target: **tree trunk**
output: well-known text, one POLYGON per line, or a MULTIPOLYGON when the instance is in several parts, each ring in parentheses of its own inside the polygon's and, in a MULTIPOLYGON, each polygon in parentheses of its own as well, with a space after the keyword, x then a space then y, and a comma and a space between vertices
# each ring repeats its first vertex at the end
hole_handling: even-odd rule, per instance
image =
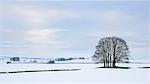
POLYGON ((106 61, 106 67, 108 67, 107 56, 106 59, 105 63, 106 61))
POLYGON ((111 55, 110 56, 109 60, 110 62, 110 67, 112 67, 111 55))
POLYGON ((115 67, 116 59, 116 55, 115 57, 116 51, 116 44, 114 44, 113 50, 114 48, 113 55, 113 67, 115 67))
POLYGON ((104 61, 104 67, 106 67, 105 64, 106 66, 105 61, 104 59, 103 63, 104 61))
POLYGON ((115 67, 116 61, 114 56, 113 61, 113 67, 115 67))
POLYGON ((108 52, 108 67, 110 67, 110 60, 111 62, 110 58, 110 54, 108 52))

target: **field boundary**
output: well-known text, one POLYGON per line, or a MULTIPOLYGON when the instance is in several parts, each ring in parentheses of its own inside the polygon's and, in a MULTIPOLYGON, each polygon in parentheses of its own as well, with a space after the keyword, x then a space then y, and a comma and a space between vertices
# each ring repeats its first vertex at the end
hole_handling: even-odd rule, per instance
POLYGON ((4 72, 0 72, 0 74, 6 74, 19 73, 23 73, 36 72, 53 72, 58 71, 56 72, 61 71, 77 71, 82 69, 53 69, 51 70, 30 70, 20 71, 16 71, 4 72))

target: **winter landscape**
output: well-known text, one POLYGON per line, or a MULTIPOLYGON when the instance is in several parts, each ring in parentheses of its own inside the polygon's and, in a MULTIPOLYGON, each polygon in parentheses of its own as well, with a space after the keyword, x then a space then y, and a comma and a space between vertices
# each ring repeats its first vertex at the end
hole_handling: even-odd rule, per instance
MULTIPOLYGON (((103 65, 102 63, 100 64, 95 64, 93 60, 86 58, 88 59, 79 59, 64 61, 56 61, 56 63, 54 64, 46 63, 49 62, 42 59, 41 59, 39 63, 31 62, 23 63, 19 62, 19 63, 16 62, 12 64, 6 64, 7 61, 3 59, 3 60, 1 58, 0 71, 0 78, 1 84, 34 84, 32 83, 40 84, 44 84, 42 83, 48 84, 52 84, 50 83, 57 84, 101 84, 99 83, 106 84, 149 84, 150 76, 150 60, 142 60, 142 61, 134 60, 130 63, 117 63, 116 66, 124 67, 128 67, 126 68, 100 68, 104 66, 103 65)), ((29 57, 28 60, 30 59, 29 57)), ((36 60, 35 58, 34 61, 36 60)))
POLYGON ((150 82, 150 41, 149 12, 148 8, 149 2, 145 0, 83 0, 79 1, 74 0, 68 1, 56 0, 58 1, 50 0, 0 0, 0 84, 149 84, 150 82))

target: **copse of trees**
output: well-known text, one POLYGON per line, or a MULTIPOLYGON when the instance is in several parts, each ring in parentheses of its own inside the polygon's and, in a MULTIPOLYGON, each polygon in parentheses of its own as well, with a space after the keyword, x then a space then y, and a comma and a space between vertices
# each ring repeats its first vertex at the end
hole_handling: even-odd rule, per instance
POLYGON ((127 44, 123 39, 116 37, 105 37, 101 39, 96 47, 96 50, 93 56, 92 55, 92 59, 96 61, 96 62, 100 62, 104 63, 104 67, 116 67, 116 63, 121 62, 129 62, 129 49, 127 44))

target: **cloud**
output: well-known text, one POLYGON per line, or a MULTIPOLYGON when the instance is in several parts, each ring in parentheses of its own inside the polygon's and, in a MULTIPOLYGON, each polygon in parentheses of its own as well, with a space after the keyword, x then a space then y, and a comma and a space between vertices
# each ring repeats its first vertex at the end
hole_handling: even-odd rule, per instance
POLYGON ((130 48, 130 53, 133 59, 134 58, 149 58, 149 54, 150 55, 148 51, 150 50, 150 49, 147 45, 147 47, 140 47, 132 48, 134 47, 130 48))
MULTIPOLYGON (((45 23, 46 22, 48 17, 52 15, 47 14, 49 13, 44 13, 44 11, 31 8, 19 8, 17 5, 16 7, 10 8, 8 8, 10 13, 11 13, 16 17, 18 18, 16 19, 21 19, 19 20, 23 21, 33 24, 37 23, 37 24, 41 23, 45 23)), ((54 17, 53 15, 52 17, 54 17)))
POLYGON ((3 17, 2 14, 3 16, 2 6, 0 6, 0 28, 2 28, 2 23, 3 17))
POLYGON ((58 34, 58 33, 66 31, 61 29, 45 28, 41 29, 35 28, 31 28, 33 29, 23 30, 13 30, 1 29, 0 31, 2 35, 1 40, 0 38, 0 42, 1 46, 5 46, 5 47, 9 46, 16 47, 14 46, 27 47, 35 47, 39 46, 42 47, 46 47, 48 45, 52 47, 53 48, 66 48, 70 46, 68 45, 62 41, 58 39, 61 37, 58 34))
POLYGON ((51 45, 46 45, 50 47, 39 47, 41 46, 37 47, 2 47, 4 48, 0 47, 0 53, 1 57, 2 55, 6 56, 4 55, 15 56, 21 56, 36 57, 47 57, 45 58, 54 57, 70 57, 74 56, 77 57, 84 56, 88 56, 88 55, 87 51, 75 51, 69 50, 59 49, 61 48, 57 49, 53 48, 51 50, 50 46, 51 48, 51 45))
POLYGON ((130 16, 127 14, 123 12, 114 10, 108 10, 110 11, 106 11, 99 13, 99 19, 103 20, 105 22, 110 24, 114 24, 122 22, 130 19, 130 16))
POLYGON ((6 25, 9 23, 14 23, 8 21, 12 19, 15 21, 17 20, 18 21, 17 23, 22 26, 17 27, 19 26, 17 25, 13 25, 18 28, 16 29, 12 29, 15 27, 10 26, 9 25, 7 29, 3 28, 0 30, 0 33, 2 33, 2 37, 0 41, 1 41, 0 46, 7 47, 28 47, 33 48, 44 47, 42 48, 50 47, 50 49, 54 49, 58 48, 58 49, 71 47, 70 46, 70 45, 61 40, 61 38, 59 35, 60 32, 64 32, 68 30, 64 29, 62 29, 54 27, 51 28, 51 27, 54 22, 61 21, 62 19, 69 18, 73 18, 74 16, 77 17, 71 12, 66 11, 68 10, 50 9, 45 9, 37 8, 33 7, 33 8, 26 6, 15 6, 9 5, 11 6, 7 6, 5 11, 3 12, 7 15, 4 16, 7 18, 7 24, 3 24, 6 25), (39 25, 37 24, 42 24, 42 26, 36 26, 34 25, 39 25), (46 25, 46 27, 48 26, 50 28, 45 28, 46 25), (22 24, 19 24, 20 23, 22 24))
POLYGON ((73 12, 77 14, 78 14, 80 18, 86 18, 87 20, 91 20, 92 23, 93 21, 97 23, 96 24, 98 23, 102 23, 106 25, 107 24, 112 24, 110 25, 115 24, 119 24, 130 20, 135 18, 136 17, 132 15, 127 13, 128 12, 121 11, 123 10, 118 10, 111 9, 107 10, 93 10, 83 11, 79 11, 73 12))
POLYGON ((34 25, 39 24, 51 24, 59 22, 63 22, 65 20, 70 19, 75 20, 79 20, 84 19, 89 21, 94 22, 97 24, 100 23, 110 25, 115 25, 128 20, 132 17, 128 14, 122 11, 118 10, 108 10, 98 11, 92 10, 86 11, 65 9, 51 8, 48 9, 48 8, 37 7, 36 5, 32 6, 23 6, 16 4, 18 5, 12 4, 14 5, 10 4, 11 5, 6 8, 7 14, 5 15, 12 16, 9 18, 16 17, 15 19, 19 19, 19 21, 24 22, 28 22, 26 23, 34 25))
POLYGON ((58 31, 48 28, 50 29, 33 29, 25 32, 26 36, 26 38, 24 38, 31 42, 35 43, 44 42, 44 43, 47 42, 52 42, 56 39, 54 38, 57 38, 56 32, 58 31))
POLYGON ((144 39, 148 39, 144 36, 146 36, 144 22, 146 20, 139 14, 141 13, 145 14, 145 12, 141 12, 141 9, 133 11, 129 8, 134 9, 130 6, 124 4, 116 6, 114 4, 110 6, 106 3, 107 4, 103 4, 109 7, 104 7, 99 4, 88 4, 86 3, 77 5, 77 3, 68 2, 71 4, 65 3, 61 5, 55 3, 51 5, 44 3, 31 3, 29 2, 25 3, 14 3, 6 4, 4 11, 4 27, 0 33, 2 37, 0 40, 1 41, 0 46, 0 51, 8 53, 14 53, 22 55, 28 54, 29 55, 33 53, 33 55, 65 55, 75 55, 73 56, 85 55, 89 56, 89 53, 93 53, 91 52, 94 48, 98 40, 103 37, 108 36, 118 36, 126 40, 129 44, 133 54, 139 53, 141 56, 144 52, 145 48, 147 44, 144 39), (126 8, 129 9, 124 11, 124 7, 128 7, 126 8), (89 52, 87 50, 92 50, 89 52), (139 19, 143 18, 143 20, 139 19), (119 7, 121 8, 114 8, 119 7))
POLYGON ((20 18, 33 23, 43 23, 47 20, 46 19, 48 16, 45 14, 44 13, 33 10, 20 9, 18 12, 16 9, 17 14, 20 18))
POLYGON ((8 17, 11 13, 12 14, 16 17, 22 21, 23 21, 33 24, 42 24, 49 23, 49 24, 51 23, 60 21, 67 18, 76 18, 78 16, 77 13, 72 12, 74 11, 69 10, 65 10, 61 9, 63 10, 57 9, 45 9, 33 7, 27 7, 29 6, 25 7, 22 7, 22 8, 19 6, 14 6, 11 8, 7 8, 8 11, 9 9, 8 17))
POLYGON ((106 37, 113 36, 126 37, 133 37, 135 35, 131 32, 123 31, 113 31, 109 30, 107 31, 101 30, 103 31, 97 32, 96 31, 90 32, 88 33, 87 36, 92 37, 106 37))

